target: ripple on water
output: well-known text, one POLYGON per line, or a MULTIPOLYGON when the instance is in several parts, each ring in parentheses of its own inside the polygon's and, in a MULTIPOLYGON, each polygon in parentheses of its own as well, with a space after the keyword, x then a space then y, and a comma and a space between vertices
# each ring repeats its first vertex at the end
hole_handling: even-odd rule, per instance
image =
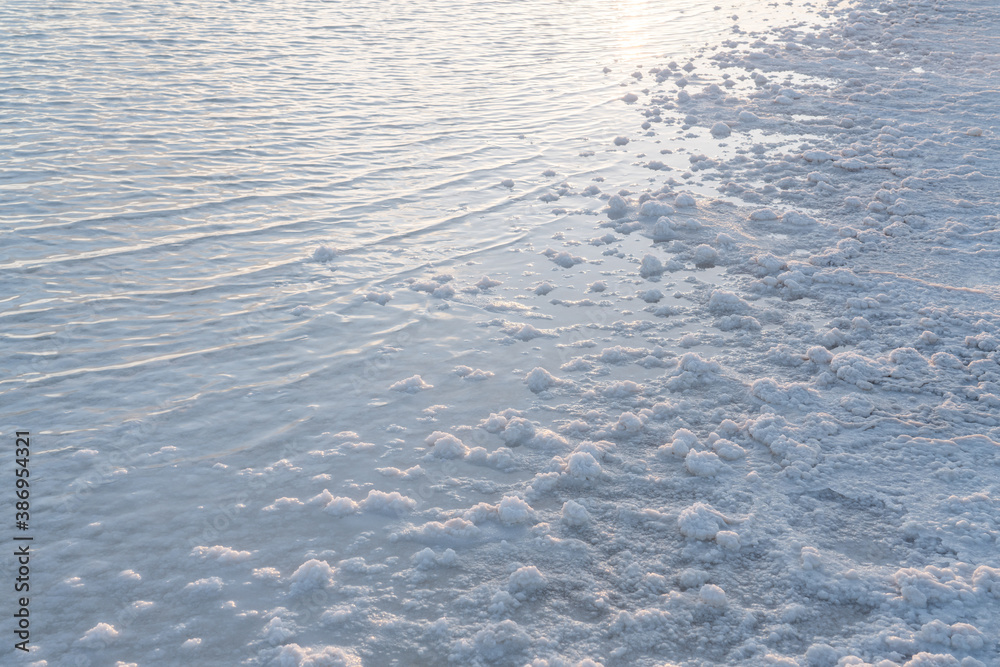
MULTIPOLYGON (((732 26, 729 16, 693 0, 665 9, 657 3, 584 0, 567 13, 563 2, 482 3, 460 0, 425 3, 316 3, 300 13, 262 3, 237 5, 202 2, 132 4, 87 0, 50 5, 9 3, 0 8, 5 68, 0 213, 0 265, 10 297, 0 303, 6 338, 27 346, 7 363, 0 394, 30 383, 51 386, 81 402, 65 414, 66 426, 94 424, 95 413, 87 407, 96 375, 149 373, 147 385, 133 393, 162 404, 211 382, 208 375, 242 377, 247 354, 290 360, 304 327, 330 360, 353 349, 336 324, 358 293, 456 258, 500 266, 512 245, 554 218, 537 199, 567 178, 586 182, 603 169, 621 169, 619 154, 593 152, 636 124, 618 99, 635 68, 677 58, 732 26), (300 303, 331 317, 324 330, 287 314, 300 303), (311 262, 312 251, 321 243, 337 250, 336 262, 311 262)), ((354 334, 380 339, 415 319, 408 305, 354 334)), ((289 383, 292 376, 275 371, 259 382, 289 383)))

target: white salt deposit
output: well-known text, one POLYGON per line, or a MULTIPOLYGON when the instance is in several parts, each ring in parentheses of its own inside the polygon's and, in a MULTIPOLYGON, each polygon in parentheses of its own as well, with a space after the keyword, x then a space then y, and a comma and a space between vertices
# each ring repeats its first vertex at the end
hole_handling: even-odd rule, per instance
POLYGON ((716 123, 712 126, 710 131, 712 135, 718 138, 724 138, 730 136, 731 132, 731 129, 728 124, 720 121, 716 123))
POLYGON ((680 193, 674 200, 674 206, 681 208, 687 208, 696 206, 696 201, 692 195, 685 193, 680 193))
POLYGON ((726 606, 727 599, 724 590, 718 586, 713 584, 706 584, 699 590, 699 598, 701 602, 713 607, 722 607, 726 606))
POLYGON ((651 254, 647 254, 643 256, 640 267, 639 273, 642 277, 647 278, 655 277, 661 275, 665 269, 660 259, 651 254))
POLYGON ((313 260, 323 263, 332 261, 337 255, 336 251, 332 248, 325 245, 321 245, 314 250, 312 254, 313 260))
POLYGON ((413 393, 424 390, 433 388, 433 386, 427 383, 418 374, 413 376, 403 379, 390 385, 389 390, 408 393, 413 393))
POLYGON ((550 388, 566 384, 566 382, 554 376, 546 370, 540 367, 536 367, 525 377, 525 381, 531 391, 536 393, 544 391, 550 388))
POLYGON ((577 527, 586 526, 591 520, 591 516, 584 506, 574 501, 570 500, 564 503, 562 510, 561 521, 568 526, 577 527))

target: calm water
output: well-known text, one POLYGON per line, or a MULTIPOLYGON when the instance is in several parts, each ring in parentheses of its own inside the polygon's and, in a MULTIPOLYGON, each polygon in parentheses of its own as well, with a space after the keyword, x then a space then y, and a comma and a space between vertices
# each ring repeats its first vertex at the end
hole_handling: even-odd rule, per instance
POLYGON ((366 316, 351 313, 359 294, 448 261, 498 262, 503 250, 553 214, 537 197, 569 177, 585 185, 596 173, 620 174, 628 164, 611 146, 611 137, 635 132, 641 119, 619 99, 635 68, 664 64, 732 31, 732 6, 718 11, 700 0, 612 2, 591 0, 488 3, 447 0, 415 3, 351 2, 213 2, 121 3, 87 2, 6 2, 0 9, 0 59, 2 63, 0 242, 0 334, 4 341, 0 394, 11 413, 62 434, 85 433, 197 403, 212 413, 214 391, 226 400, 265 387, 286 388, 340 355, 355 353, 406 324, 404 307, 365 327, 366 316), (341 253, 330 265, 310 261, 311 252, 324 243, 341 253), (298 305, 325 315, 324 323, 287 314, 298 305), (517 182, 513 191, 498 185, 507 177, 517 182))
MULTIPOLYGON (((62 664, 81 649, 75 641, 101 621, 127 633, 93 664, 131 663, 141 649, 144 664, 175 664, 181 633, 205 633, 207 664, 257 660, 262 619, 253 615, 280 604, 270 583, 227 574, 226 598, 238 601, 239 614, 177 594, 209 570, 190 555, 193 545, 231 544, 263 552, 259 562, 289 574, 315 553, 329 559, 312 514, 291 521, 260 509, 286 495, 312 496, 323 487, 355 496, 369 488, 393 489, 375 467, 411 468, 428 430, 475 423, 494 409, 523 408, 535 399, 521 379, 536 364, 557 368, 570 334, 506 345, 490 319, 505 317, 546 329, 584 327, 602 317, 654 317, 622 299, 619 308, 551 306, 530 285, 551 278, 568 298, 602 275, 634 292, 635 270, 601 263, 603 249, 585 242, 598 234, 600 198, 578 194, 596 179, 604 192, 648 187, 652 173, 611 141, 618 135, 641 136, 642 117, 620 97, 654 83, 647 69, 675 60, 682 64, 702 44, 731 35, 735 13, 748 31, 779 8, 760 8, 755 0, 726 0, 719 11, 699 0, 631 2, 530 0, 523 2, 157 2, 3 2, 0 15, 0 433, 32 432, 32 519, 44 593, 31 611, 44 658, 62 664), (437 299, 405 283, 454 272, 455 299, 437 299), (565 270, 539 254, 549 245, 589 255, 592 263, 565 270), (345 430, 365 440, 352 455, 312 456, 345 430), (414 397, 390 391, 389 384, 418 373, 436 388, 414 397), (489 383, 460 381, 452 369, 463 363, 490 372, 489 383), (505 282, 488 296, 467 288, 485 273, 505 282), (539 199, 566 182, 573 192, 550 204, 539 199), (363 301, 370 291, 393 293, 386 307, 363 301), (338 250, 330 263, 312 259, 321 244, 338 250), (139 594, 156 604, 138 615, 131 612, 139 594), (121 576, 141 571, 141 590, 121 576)), ((314 622, 296 641, 354 642, 314 622)), ((372 527, 393 519, 365 514, 353 529, 362 545, 372 527)), ((618 246, 641 257, 650 241, 634 233, 618 246)), ((371 646, 397 652, 391 629, 371 646)), ((335 547, 339 553, 355 536, 342 526, 335 547)), ((435 496, 433 503, 458 503, 448 492, 435 496)), ((677 123, 651 140, 677 136, 677 123)), ((419 664, 402 654, 395 664, 419 664)))

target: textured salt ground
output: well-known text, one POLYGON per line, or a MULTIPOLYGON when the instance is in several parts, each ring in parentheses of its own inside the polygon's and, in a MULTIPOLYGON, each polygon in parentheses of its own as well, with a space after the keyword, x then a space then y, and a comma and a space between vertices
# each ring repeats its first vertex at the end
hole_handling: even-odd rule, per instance
MULTIPOLYGON (((694 59, 691 70, 660 64, 629 88, 651 124, 618 148, 636 156, 664 145, 687 147, 689 168, 653 164, 651 184, 620 196, 610 184, 567 183, 557 202, 568 211, 487 269, 459 264, 360 290, 352 307, 374 323, 397 307, 420 312, 419 322, 370 345, 352 370, 357 390, 344 392, 335 412, 289 405, 273 451, 215 452, 172 493, 175 506, 198 507, 197 484, 233 489, 226 505, 200 508, 202 534, 191 534, 189 517, 163 514, 156 565, 138 554, 78 563, 88 539, 112 542, 149 526, 142 502, 162 502, 151 483, 172 459, 167 446, 116 485, 116 497, 85 533, 57 514, 70 536, 50 549, 51 566, 76 573, 54 588, 46 604, 73 603, 73 613, 90 631, 58 637, 88 664, 169 664, 183 650, 193 663, 213 664, 233 651, 247 664, 694 665, 700 664, 875 665, 997 665, 999 575, 997 514, 1000 369, 997 300, 997 55, 988 38, 1000 19, 989 2, 861 4, 838 11, 832 28, 743 36, 694 59), (109 579, 123 605, 111 613, 86 582, 109 579)), ((324 327, 341 315, 314 305, 296 314, 324 327)), ((329 391, 331 377, 302 377, 302 390, 329 391)), ((250 397, 245 413, 267 411, 273 399, 250 397)), ((322 252, 309 261, 337 262, 322 252)))
MULTIPOLYGON (((997 659, 996 635, 997 349, 995 217, 989 207, 997 193, 989 104, 997 98, 987 74, 997 54, 978 55, 983 69, 961 67, 962 55, 942 59, 925 52, 968 21, 985 22, 970 4, 960 12, 922 14, 920 5, 898 4, 874 13, 855 9, 831 32, 792 31, 775 37, 781 49, 762 44, 714 55, 701 66, 753 72, 723 95, 717 73, 658 72, 664 82, 686 79, 681 95, 651 93, 650 116, 685 113, 685 124, 730 141, 755 129, 780 146, 736 150, 729 160, 698 156, 691 163, 725 181, 719 190, 758 209, 689 198, 677 190, 697 185, 689 172, 640 198, 611 199, 608 212, 616 231, 658 239, 639 264, 639 278, 654 279, 709 262, 727 266, 726 287, 695 282, 686 309, 716 326, 692 332, 692 344, 715 338, 710 354, 681 353, 685 338, 646 319, 588 327, 631 339, 631 345, 610 345, 616 338, 577 341, 587 353, 525 373, 525 384, 542 401, 526 411, 497 410, 481 423, 452 426, 454 434, 485 450, 432 446, 428 454, 523 471, 532 479, 481 486, 500 503, 438 505, 436 519, 391 533, 389 541, 452 548, 458 555, 456 597, 434 606, 449 622, 436 621, 452 661, 489 664, 594 659, 606 664, 992 664, 997 659), (952 82, 944 90, 927 71, 941 61, 952 82), (616 379, 618 367, 657 369, 616 379), (496 450, 484 430, 516 448, 496 450), (778 143, 790 135, 799 143, 790 150, 778 143), (843 41, 846 35, 869 48, 862 51, 843 41), (979 95, 981 105, 954 106, 979 95)), ((502 330, 521 343, 569 332, 510 326, 502 330)), ((571 247, 545 252, 557 266, 568 269, 587 260, 571 247)), ((442 480, 462 487, 461 468, 451 468, 442 480)), ((418 570, 443 564, 424 551, 418 570)), ((577 297, 552 304, 591 306, 577 297)))

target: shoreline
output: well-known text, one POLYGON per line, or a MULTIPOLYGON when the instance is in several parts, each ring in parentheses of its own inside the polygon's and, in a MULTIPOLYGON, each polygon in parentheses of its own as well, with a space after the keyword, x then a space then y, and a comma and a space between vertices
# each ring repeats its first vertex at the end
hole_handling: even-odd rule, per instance
MULTIPOLYGON (((108 448, 48 451, 45 429, 32 426, 33 473, 79 484, 31 491, 50 536, 32 542, 36 582, 52 571, 65 578, 31 601, 34 666, 81 654, 99 664, 216 664, 233 659, 252 665, 501 665, 542 667, 752 665, 991 666, 1000 654, 999 470, 1000 458, 1000 142, 995 110, 1000 107, 1000 11, 985 0, 857 2, 819 30, 802 23, 705 47, 689 62, 651 63, 622 94, 636 110, 635 131, 607 146, 638 172, 627 184, 550 175, 551 185, 532 183, 519 206, 467 222, 503 236, 494 244, 440 260, 447 247, 427 251, 425 263, 383 280, 342 278, 343 253, 325 241, 296 269, 307 290, 275 271, 273 297, 234 307, 240 326, 196 351, 170 349, 160 381, 180 377, 200 360, 211 381, 148 407, 152 388, 119 399, 146 412, 106 433, 108 448), (325 287, 352 291, 348 301, 322 296, 325 287), (197 411, 204 398, 232 413, 197 411), (323 346, 338 331, 341 350, 323 346)), ((104 375, 142 372, 110 358, 104 375)), ((81 410, 100 410, 101 392, 81 410)))

